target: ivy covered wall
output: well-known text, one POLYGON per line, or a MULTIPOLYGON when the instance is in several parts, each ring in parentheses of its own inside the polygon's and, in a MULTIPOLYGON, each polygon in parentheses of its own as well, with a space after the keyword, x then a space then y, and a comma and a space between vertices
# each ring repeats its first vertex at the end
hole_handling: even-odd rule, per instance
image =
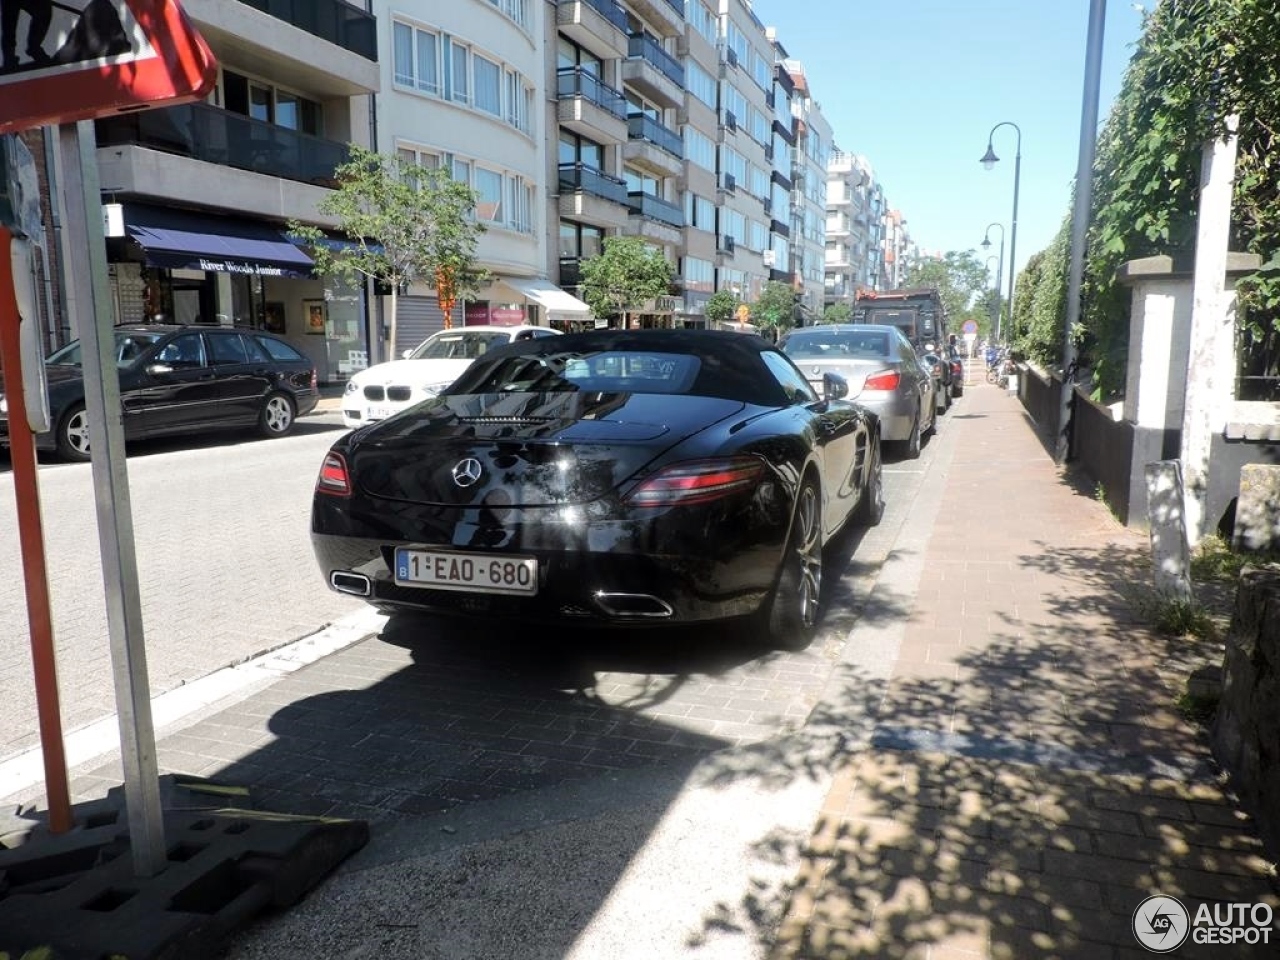
MULTIPOLYGON (((1239 149, 1233 205, 1233 249, 1259 254, 1266 266, 1240 287, 1246 364, 1274 373, 1280 344, 1280 158, 1274 148, 1280 125, 1280 21, 1276 0, 1164 0, 1146 18, 1143 34, 1097 144, 1079 329, 1074 332, 1083 366, 1092 372, 1094 397, 1111 401, 1123 390, 1128 343, 1128 292, 1115 282, 1116 267, 1128 260, 1155 254, 1193 251, 1202 145, 1224 133, 1228 116, 1239 117, 1239 149)), ((1032 258, 1019 278, 1014 320, 1019 348, 1043 364, 1056 365, 1061 360, 1069 254, 1069 217, 1048 249, 1032 258)))

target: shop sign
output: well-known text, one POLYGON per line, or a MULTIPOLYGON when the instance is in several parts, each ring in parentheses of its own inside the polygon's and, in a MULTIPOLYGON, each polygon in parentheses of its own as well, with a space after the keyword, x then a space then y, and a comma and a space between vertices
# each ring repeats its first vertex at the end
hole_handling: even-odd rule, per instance
POLYGON ((526 321, 524 308, 507 306, 490 308, 490 322, 497 325, 519 325, 526 321))

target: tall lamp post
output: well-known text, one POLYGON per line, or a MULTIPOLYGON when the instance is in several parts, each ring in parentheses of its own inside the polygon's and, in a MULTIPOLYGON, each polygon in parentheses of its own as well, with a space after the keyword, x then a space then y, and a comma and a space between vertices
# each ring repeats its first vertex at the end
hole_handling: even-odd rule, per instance
POLYGON ((999 300, 1002 283, 1002 274, 1004 258, 1004 246, 1005 232, 1003 224, 996 222, 987 225, 984 234, 984 239, 980 245, 985 249, 989 249, 991 245, 989 234, 992 227, 1000 227, 1000 243, 995 286, 996 292, 996 298, 994 314, 994 333, 996 342, 1001 341, 1001 326, 1002 312, 999 300))
POLYGON ((994 153, 992 139, 997 130, 1005 126, 1012 127, 1017 135, 1016 147, 1012 215, 1010 229, 1010 239, 1008 297, 1011 334, 1016 336, 1016 326, 1014 320, 1014 294, 1016 275, 1016 244, 1021 154, 1021 131, 1017 124, 1007 121, 994 125, 989 134, 986 152, 980 161, 986 170, 991 170, 1000 158, 994 153))

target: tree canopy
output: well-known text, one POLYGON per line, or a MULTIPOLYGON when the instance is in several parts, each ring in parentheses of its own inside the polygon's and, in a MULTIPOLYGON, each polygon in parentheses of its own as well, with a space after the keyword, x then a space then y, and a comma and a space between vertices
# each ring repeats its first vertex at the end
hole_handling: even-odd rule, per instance
POLYGON ((597 316, 621 316, 625 321, 628 314, 641 308, 646 302, 669 293, 674 269, 662 251, 652 247, 640 237, 630 236, 606 237, 601 254, 582 260, 583 297, 597 316))
POLYGON ((478 194, 468 186, 455 180, 442 168, 423 166, 397 155, 385 156, 351 143, 349 161, 336 168, 338 187, 318 204, 319 213, 336 218, 348 243, 334 243, 316 226, 291 220, 288 229, 295 238, 310 245, 316 273, 354 283, 360 276, 382 282, 391 288, 391 317, 389 327, 389 349, 394 349, 396 338, 396 299, 402 286, 416 279, 435 285, 448 321, 454 301, 472 296, 487 274, 473 263, 478 239, 486 228, 474 216, 478 194))
POLYGON ((740 301, 730 290, 719 290, 712 294, 705 304, 704 309, 704 316, 709 325, 714 325, 733 320, 740 301))
MULTIPOLYGON (((1275 148, 1280 112, 1276 75, 1280 69, 1280 20, 1273 0, 1165 0, 1147 15, 1142 36, 1097 143, 1082 292, 1080 328, 1073 332, 1082 360, 1092 371, 1095 398, 1110 399, 1123 390, 1128 342, 1128 292, 1116 282, 1116 269, 1127 260, 1158 254, 1192 253, 1194 245, 1202 146, 1225 133, 1228 116, 1238 116, 1238 154, 1232 210, 1233 248, 1259 254, 1266 263, 1280 248, 1280 153, 1275 148)), ((1041 363, 1056 364, 1061 360, 1070 227, 1069 217, 1034 272, 1029 268, 1018 280, 1020 346, 1041 363)), ((1240 283, 1242 346, 1273 366, 1280 349, 1280 270, 1264 270, 1240 283)))
POLYGON ((908 266, 904 287, 931 287, 937 290, 944 306, 952 332, 959 330, 966 321, 972 320, 978 324, 978 330, 985 336, 993 336, 990 282, 986 268, 973 251, 949 251, 941 257, 926 257, 917 259, 908 266))
POLYGON ((752 322, 762 328, 773 328, 777 330, 791 326, 793 322, 793 312, 796 301, 796 293, 791 285, 777 281, 771 281, 766 284, 757 298, 750 306, 752 322))

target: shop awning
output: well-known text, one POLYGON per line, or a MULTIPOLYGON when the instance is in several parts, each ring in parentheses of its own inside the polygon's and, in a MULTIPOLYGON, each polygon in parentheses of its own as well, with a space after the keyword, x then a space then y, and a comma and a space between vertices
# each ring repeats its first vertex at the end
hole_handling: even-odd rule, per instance
POLYGON ((586 303, 547 280, 503 278, 502 282, 506 285, 544 308, 549 317, 577 320, 585 319, 591 315, 591 309, 586 303))
POLYGON ((139 204, 125 204, 123 208, 124 231, 141 249, 145 262, 156 267, 189 269, 266 276, 305 278, 312 276, 313 260, 279 229, 268 224, 245 219, 212 216, 139 204))

